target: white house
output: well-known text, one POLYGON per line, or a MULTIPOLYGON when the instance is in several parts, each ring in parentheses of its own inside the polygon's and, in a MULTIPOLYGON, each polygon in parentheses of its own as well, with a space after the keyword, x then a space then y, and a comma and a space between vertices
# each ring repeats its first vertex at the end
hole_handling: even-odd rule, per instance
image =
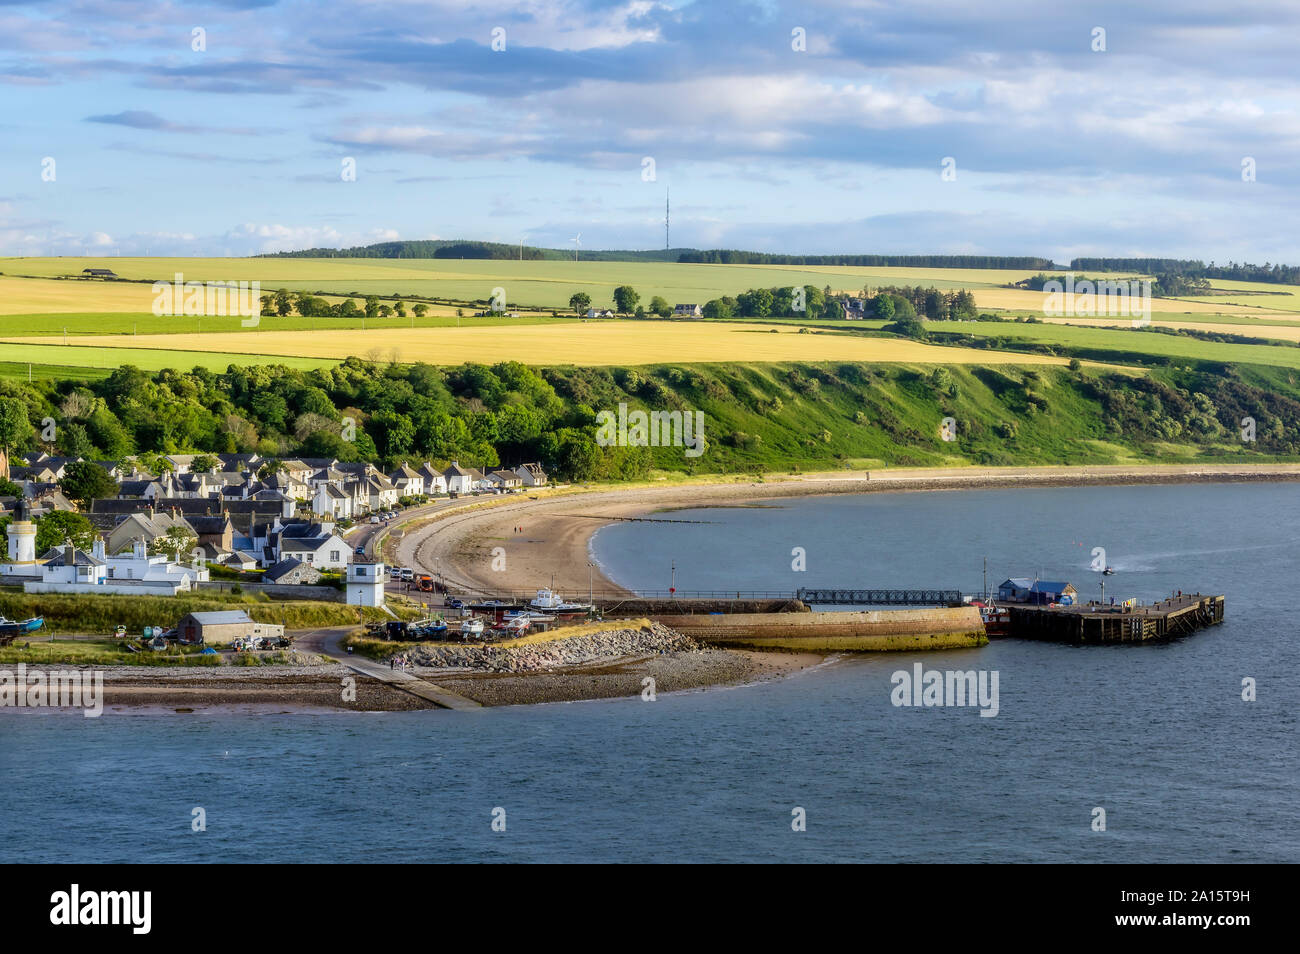
POLYGON ((104 557, 102 541, 97 541, 94 553, 87 553, 70 544, 48 551, 40 567, 40 579, 25 581, 23 587, 26 593, 54 593, 136 595, 142 594, 175 596, 179 592, 189 591, 197 580, 207 575, 207 570, 168 563, 165 556, 148 557, 143 543, 138 543, 134 553, 128 556, 104 557))
POLYGON ((458 461, 454 461, 443 473, 447 486, 447 492, 452 493, 462 494, 471 492, 476 471, 472 469, 461 468, 458 461))
POLYGON ((94 557, 103 561, 106 567, 105 582, 132 581, 176 586, 178 591, 187 591, 197 582, 209 580, 210 575, 206 566, 201 563, 197 565, 177 564, 164 554, 149 554, 143 540, 136 540, 131 552, 109 556, 105 555, 103 541, 97 539, 92 553, 94 557))
POLYGON ((430 462, 425 462, 418 471, 424 482, 424 493, 430 495, 444 493, 448 491, 447 479, 443 473, 435 469, 430 462))
POLYGON ((45 584, 79 584, 91 586, 102 584, 106 574, 106 566, 104 560, 68 544, 47 552, 41 560, 41 582, 45 584))
POLYGON ((677 304, 674 308, 674 317, 693 317, 697 318, 702 316, 702 307, 698 304, 686 303, 688 304, 677 304))
POLYGON ((423 475, 404 462, 397 470, 390 474, 389 478, 398 491, 400 496, 422 496, 425 492, 425 481, 423 475))
POLYGON ((368 505, 370 510, 375 511, 386 510, 396 506, 400 495, 398 489, 387 477, 381 474, 367 476, 362 481, 368 494, 368 505))
POLYGON ((295 558, 322 570, 337 570, 348 566, 351 550, 349 545, 333 531, 332 524, 298 524, 285 527, 273 536, 275 542, 271 546, 273 559, 267 566, 289 558, 295 558))
POLYGON ((524 463, 515 468, 515 472, 521 479, 525 487, 545 486, 548 481, 547 475, 539 463, 524 463))
POLYGON ((346 519, 351 519, 353 514, 353 498, 342 490, 335 484, 322 482, 317 485, 312 505, 312 510, 316 515, 329 517, 335 520, 346 519))
POLYGON ((487 484, 490 489, 508 491, 522 487, 522 478, 513 471, 504 469, 491 472, 486 477, 487 484))

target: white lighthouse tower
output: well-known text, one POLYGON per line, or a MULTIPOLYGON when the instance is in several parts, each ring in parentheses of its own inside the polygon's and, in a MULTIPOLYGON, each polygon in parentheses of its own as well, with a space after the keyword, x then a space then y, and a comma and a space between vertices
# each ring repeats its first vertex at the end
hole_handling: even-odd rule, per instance
POLYGON ((35 546, 36 536, 36 528, 30 517, 25 499, 20 499, 15 507, 13 518, 7 529, 8 554, 11 562, 17 564, 34 564, 36 560, 35 546))
POLYGON ((379 607, 384 605, 384 589, 386 580, 385 565, 381 562, 354 562, 347 565, 346 578, 346 602, 351 605, 370 606, 379 607))

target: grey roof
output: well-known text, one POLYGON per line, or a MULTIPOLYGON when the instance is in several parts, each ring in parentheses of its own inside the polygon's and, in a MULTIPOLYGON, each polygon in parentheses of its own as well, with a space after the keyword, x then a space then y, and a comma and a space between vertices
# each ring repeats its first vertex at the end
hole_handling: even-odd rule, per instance
POLYGON ((290 551, 315 551, 332 539, 332 535, 322 535, 308 538, 292 537, 281 539, 279 546, 281 552, 290 551))
POLYGON ((190 618, 202 625, 212 625, 231 624, 252 623, 251 619, 245 611, 241 610, 227 611, 199 612, 188 614, 190 618))
POLYGON ((289 575, 294 571, 300 568, 305 567, 318 573, 312 565, 295 558, 287 558, 281 560, 263 572, 264 581, 273 581, 289 575))
POLYGON ((48 566, 66 566, 70 565, 83 566, 104 566, 104 561, 85 551, 72 547, 59 546, 50 550, 42 557, 42 561, 48 566), (71 563, 67 553, 68 549, 72 551, 71 563))

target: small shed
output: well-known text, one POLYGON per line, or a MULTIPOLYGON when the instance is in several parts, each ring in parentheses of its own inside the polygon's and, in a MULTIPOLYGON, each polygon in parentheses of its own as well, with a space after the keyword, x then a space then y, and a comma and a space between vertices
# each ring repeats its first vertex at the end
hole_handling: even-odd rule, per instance
POLYGON ((999 585, 997 593, 998 600, 1004 602, 1026 602, 1034 582, 1026 578, 1009 578, 999 585))
POLYGON ((284 636, 284 626, 254 622, 243 609, 242 610, 189 613, 178 622, 176 628, 179 639, 186 643, 229 643, 240 637, 266 636, 284 636))
POLYGON ((1067 582, 1045 581, 1035 581, 1030 590, 1028 602, 1039 604, 1044 604, 1066 602, 1074 602, 1077 598, 1077 589, 1067 582))

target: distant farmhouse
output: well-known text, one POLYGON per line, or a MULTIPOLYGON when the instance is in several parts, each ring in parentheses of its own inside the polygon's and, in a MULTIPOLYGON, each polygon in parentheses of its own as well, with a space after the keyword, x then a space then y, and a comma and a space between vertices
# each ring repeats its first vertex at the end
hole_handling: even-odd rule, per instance
POLYGON ((87 268, 83 270, 83 275, 90 278, 113 279, 119 278, 111 269, 101 268, 87 268))

